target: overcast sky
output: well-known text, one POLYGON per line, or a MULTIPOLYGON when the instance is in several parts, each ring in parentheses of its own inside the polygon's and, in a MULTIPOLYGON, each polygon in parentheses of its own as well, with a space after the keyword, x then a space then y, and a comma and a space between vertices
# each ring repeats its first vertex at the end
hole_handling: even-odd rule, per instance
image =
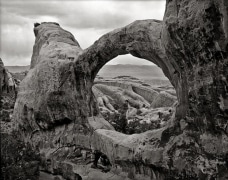
MULTIPOLYGON (((34 22, 54 21, 59 23, 61 27, 71 32, 75 37, 83 50, 94 43, 94 41, 104 34, 112 30, 129 24, 135 20, 146 19, 157 19, 162 20, 165 9, 165 1, 163 0, 151 1, 153 0, 135 1, 137 0, 131 1, 127 0, 123 1, 116 1, 107 0, 103 1, 97 0, 84 1, 56 0, 58 1, 50 0, 43 1, 35 0, 0 0, 1 2, 0 6, 1 39, 0 55, 5 65, 29 65, 31 60, 32 50, 35 40, 33 32, 33 26, 34 22)), ((114 60, 109 62, 109 64, 151 64, 150 62, 143 60, 139 60, 130 55, 123 55, 125 56, 120 56, 114 60)))

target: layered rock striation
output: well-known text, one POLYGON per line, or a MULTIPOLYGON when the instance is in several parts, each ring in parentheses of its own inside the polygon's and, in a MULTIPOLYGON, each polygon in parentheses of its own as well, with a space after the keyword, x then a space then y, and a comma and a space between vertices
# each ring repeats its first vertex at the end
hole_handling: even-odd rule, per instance
POLYGON ((227 102, 228 98, 227 77, 228 52, 227 21, 228 6, 225 0, 167 0, 164 21, 150 20, 136 21, 124 27, 108 33, 103 36, 87 49, 82 50, 72 34, 64 30, 57 23, 48 23, 36 24, 34 30, 36 37, 30 71, 21 84, 14 111, 14 117, 18 122, 25 140, 39 147, 43 160, 43 167, 50 172, 62 174, 67 179, 72 179, 80 176, 84 179, 93 179, 97 177, 105 179, 206 179, 212 178, 225 179, 227 175, 228 134, 227 123, 228 116, 227 102), (137 57, 149 60, 159 66, 175 88, 177 95, 178 103, 175 114, 165 127, 140 134, 127 135, 114 131, 113 127, 101 117, 92 90, 93 82, 99 70, 109 61, 115 57, 127 53, 137 57), (106 155, 112 165, 106 175, 98 169, 91 169, 91 163, 94 163, 93 156, 98 151, 106 155))

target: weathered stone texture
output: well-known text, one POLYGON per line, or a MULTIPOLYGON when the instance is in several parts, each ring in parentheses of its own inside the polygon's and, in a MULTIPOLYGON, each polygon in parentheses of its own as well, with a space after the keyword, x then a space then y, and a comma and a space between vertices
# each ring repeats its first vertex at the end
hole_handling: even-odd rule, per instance
POLYGON ((208 129, 218 131, 224 131, 225 125, 227 122, 227 105, 225 105, 227 101, 227 80, 228 74, 227 49, 227 28, 223 25, 227 23, 227 6, 224 1, 199 1, 193 0, 191 1, 184 0, 180 1, 171 1, 166 4, 166 12, 164 18, 164 25, 162 38, 167 55, 172 62, 176 65, 176 70, 179 77, 181 77, 183 99, 185 99, 186 107, 184 111, 187 111, 188 116, 194 117, 195 123, 200 129, 208 129), (224 104, 221 109, 220 104, 224 104))
POLYGON ((4 66, 3 62, 2 61, 0 57, 0 125, 1 133, 10 133, 14 127, 14 123, 11 121, 14 107, 14 105, 16 98, 16 86, 17 86, 12 75, 9 72, 4 66))
POLYGON ((78 147, 90 154, 94 150, 99 150, 108 156, 112 165, 111 172, 122 177, 122 179, 188 179, 205 179, 216 178, 221 179, 227 177, 228 130, 227 126, 228 112, 228 84, 227 80, 228 74, 227 67, 228 63, 227 10, 228 6, 226 0, 167 0, 165 13, 163 21, 151 20, 136 21, 127 26, 113 31, 103 36, 87 49, 82 50, 71 34, 62 29, 59 25, 51 23, 44 23, 34 28, 36 39, 31 65, 32 68, 21 84, 14 112, 15 117, 24 131, 25 139, 38 146, 43 154, 44 161, 50 159, 53 163, 50 171, 53 171, 55 163, 72 163, 71 170, 77 174, 84 168, 89 156, 81 159, 69 158, 71 147, 78 147), (153 131, 132 135, 126 135, 113 131, 113 127, 106 122, 100 117, 92 91, 93 81, 99 70, 109 61, 115 57, 127 53, 137 57, 146 59, 158 65, 169 79, 176 90, 178 102, 175 116, 170 121, 166 127, 153 131), (72 166, 77 166, 76 170, 72 166))

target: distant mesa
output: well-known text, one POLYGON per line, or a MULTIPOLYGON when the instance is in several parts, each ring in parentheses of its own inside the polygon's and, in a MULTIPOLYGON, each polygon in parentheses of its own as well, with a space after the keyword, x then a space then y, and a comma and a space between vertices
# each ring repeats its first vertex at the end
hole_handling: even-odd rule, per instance
POLYGON ((19 73, 27 71, 30 69, 30 65, 26 65, 28 66, 6 66, 4 67, 10 71, 8 72, 15 73, 19 73))

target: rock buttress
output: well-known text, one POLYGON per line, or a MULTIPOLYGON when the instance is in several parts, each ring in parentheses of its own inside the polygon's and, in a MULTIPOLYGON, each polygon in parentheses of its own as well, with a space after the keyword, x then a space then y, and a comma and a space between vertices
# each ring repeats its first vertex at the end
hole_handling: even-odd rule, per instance
POLYGON ((176 70, 180 77, 182 94, 182 98, 185 102, 187 109, 187 116, 192 118, 192 122, 189 118, 190 123, 192 124, 201 131, 205 131, 207 130, 217 132, 223 131, 228 133, 228 129, 226 127, 228 116, 228 109, 227 102, 228 98, 227 81, 228 74, 227 47, 227 31, 228 33, 227 24, 227 17, 228 11, 226 2, 221 0, 208 0, 199 1, 193 0, 189 1, 185 0, 174 0, 166 3, 166 10, 164 18, 162 40, 167 55, 174 63, 180 65, 176 70))

